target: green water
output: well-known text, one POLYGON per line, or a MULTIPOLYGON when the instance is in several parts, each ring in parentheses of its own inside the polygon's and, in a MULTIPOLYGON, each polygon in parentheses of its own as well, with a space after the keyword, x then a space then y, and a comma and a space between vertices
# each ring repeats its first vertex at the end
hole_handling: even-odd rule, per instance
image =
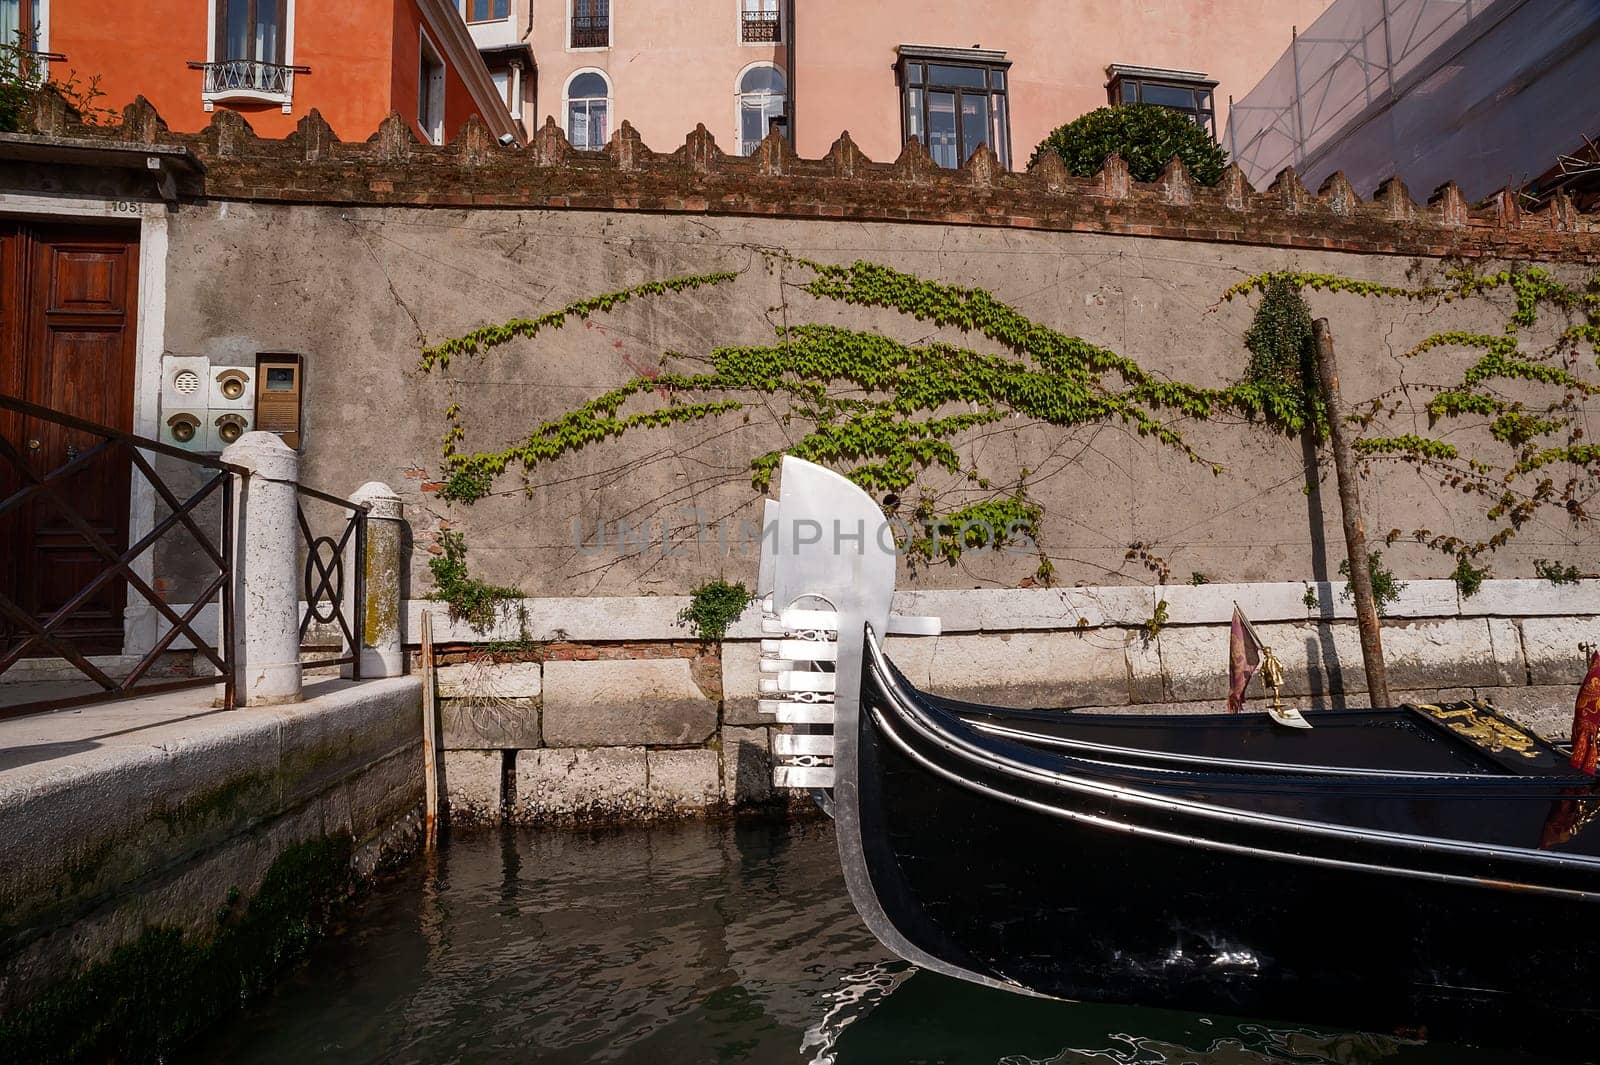
POLYGON ((585 833, 518 831, 458 835, 431 869, 422 860, 368 898, 345 935, 323 945, 274 998, 258 1004, 194 1054, 192 1060, 249 1063, 672 1063, 750 1062, 759 1065, 921 1063, 1004 1065, 1368 1065, 1529 1065, 1550 1060, 1405 1042, 1372 1035, 1318 1032, 1156 1010, 1043 1003, 920 972, 892 958, 861 925, 843 891, 829 822, 743 824, 703 823, 585 833))

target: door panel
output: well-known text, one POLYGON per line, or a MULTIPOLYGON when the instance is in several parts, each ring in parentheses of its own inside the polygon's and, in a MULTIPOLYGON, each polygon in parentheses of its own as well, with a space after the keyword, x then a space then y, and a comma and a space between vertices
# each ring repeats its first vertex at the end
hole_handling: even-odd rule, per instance
MULTIPOLYGON (((136 233, 83 227, 17 225, 5 238, 16 246, 2 261, 18 264, 15 277, 0 292, 8 306, 0 319, 9 334, 5 345, 18 353, 21 399, 126 432, 131 429, 137 262, 136 233)), ((108 564, 83 527, 118 554, 126 549, 131 466, 126 449, 119 446, 100 456, 60 485, 60 497, 72 506, 76 523, 59 504, 43 498, 22 508, 9 533, 18 541, 7 589, 24 609, 42 620, 69 601, 108 564)), ((78 607, 61 629, 84 653, 121 653, 125 583, 114 579, 78 607)), ((15 419, 30 471, 44 475, 102 443, 98 436, 37 419, 15 419)))

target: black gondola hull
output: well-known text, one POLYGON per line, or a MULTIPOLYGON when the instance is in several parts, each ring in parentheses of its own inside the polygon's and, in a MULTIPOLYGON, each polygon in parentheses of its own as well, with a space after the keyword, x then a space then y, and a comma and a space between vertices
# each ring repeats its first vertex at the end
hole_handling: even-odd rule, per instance
MULTIPOLYGON (((1134 801, 1116 788, 1064 789, 1044 774, 1020 776, 939 736, 937 716, 908 719, 889 682, 869 665, 864 669, 856 751, 856 797, 865 869, 883 914, 915 949, 960 971, 1024 991, 1059 998, 1152 1005, 1386 1031, 1425 1032, 1430 1038, 1571 1052, 1589 1049, 1600 1027, 1600 1005, 1590 971, 1600 940, 1600 903, 1591 866, 1536 861, 1463 847, 1419 848, 1362 832, 1307 833, 1274 817, 1197 814, 1184 805, 1134 801)), ((1529 809, 1554 810, 1561 798, 1536 796, 1520 802, 1494 802, 1492 831, 1513 838, 1528 831, 1529 809)))

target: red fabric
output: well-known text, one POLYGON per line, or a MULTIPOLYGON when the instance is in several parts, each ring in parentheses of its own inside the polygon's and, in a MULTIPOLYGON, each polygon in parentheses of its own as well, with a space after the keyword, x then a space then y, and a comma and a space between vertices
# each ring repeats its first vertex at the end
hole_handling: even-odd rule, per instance
POLYGON ((1248 622, 1236 604, 1230 634, 1229 667, 1229 694, 1227 703, 1228 713, 1240 713, 1243 709, 1246 689, 1259 667, 1261 646, 1248 622))
POLYGON ((1573 749, 1572 764, 1575 768, 1594 777, 1600 767, 1600 651, 1591 656, 1590 667, 1576 700, 1572 736, 1573 749))

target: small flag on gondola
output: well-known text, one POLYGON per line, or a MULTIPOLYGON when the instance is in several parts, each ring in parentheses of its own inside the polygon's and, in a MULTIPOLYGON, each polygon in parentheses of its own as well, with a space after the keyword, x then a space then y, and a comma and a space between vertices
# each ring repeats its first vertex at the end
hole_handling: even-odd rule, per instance
POLYGON ((1243 711, 1246 689, 1260 666, 1262 646, 1250 623, 1235 603, 1230 634, 1228 713, 1239 713, 1243 711))
POLYGON ((1572 737, 1573 748, 1571 764, 1577 769, 1594 777, 1600 767, 1600 652, 1595 652, 1591 657, 1587 674, 1576 699, 1572 737))

